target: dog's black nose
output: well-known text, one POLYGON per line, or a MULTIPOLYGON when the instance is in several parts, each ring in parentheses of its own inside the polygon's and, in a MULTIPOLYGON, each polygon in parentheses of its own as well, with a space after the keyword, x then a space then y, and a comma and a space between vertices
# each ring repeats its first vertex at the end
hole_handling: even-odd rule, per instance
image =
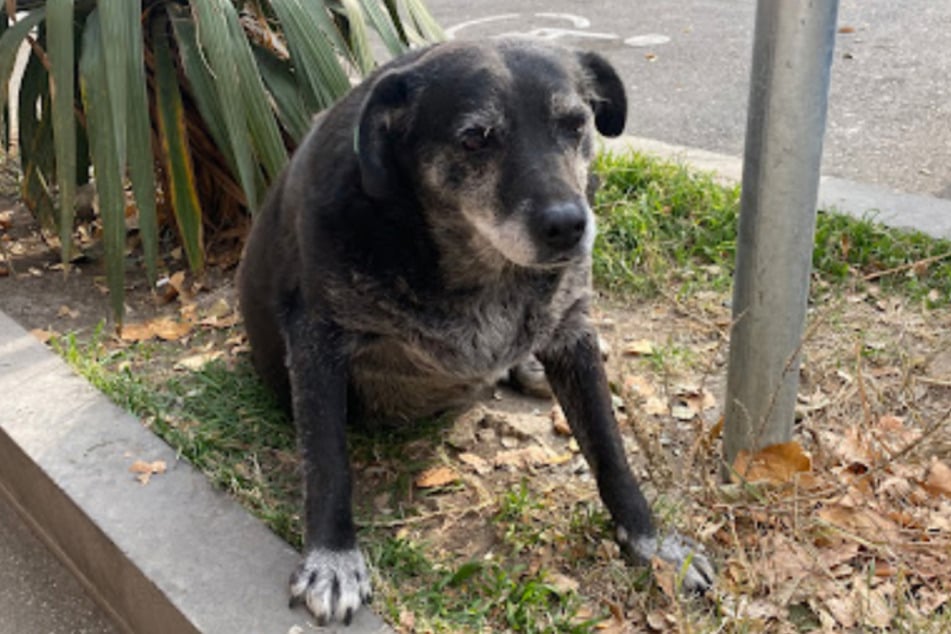
POLYGON ((555 251, 564 251, 573 248, 583 237, 587 228, 588 218, 588 211, 583 205, 576 202, 558 202, 545 208, 538 227, 538 236, 546 247, 555 251))

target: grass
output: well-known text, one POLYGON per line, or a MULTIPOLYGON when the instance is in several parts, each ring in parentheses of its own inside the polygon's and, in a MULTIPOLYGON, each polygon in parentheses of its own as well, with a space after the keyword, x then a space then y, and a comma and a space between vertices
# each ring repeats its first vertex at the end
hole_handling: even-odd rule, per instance
MULTIPOLYGON (((551 551, 577 577, 598 558, 597 548, 610 534, 610 521, 599 503, 587 501, 565 508, 553 527, 548 494, 533 490, 524 478, 496 496, 488 515, 494 537, 491 555, 461 561, 429 545, 423 531, 411 530, 422 502, 414 497, 413 475, 444 447, 441 421, 430 421, 420 426, 352 433, 353 461, 360 467, 387 464, 392 474, 371 483, 357 506, 363 528, 361 539, 374 571, 378 607, 391 622, 418 631, 587 632, 610 615, 582 608, 590 599, 552 583, 551 561, 522 565, 531 553, 551 551), (382 495, 394 509, 390 522, 374 523, 370 500, 382 495)), ((68 335, 54 344, 67 361, 113 400, 142 418, 155 432, 292 544, 300 545, 299 490, 293 429, 254 375, 245 357, 230 364, 215 361, 198 371, 174 372, 156 381, 146 366, 164 353, 160 346, 145 344, 112 350, 100 333, 83 343, 68 335)), ((600 156, 595 166, 603 181, 596 203, 600 232, 594 255, 595 283, 610 296, 649 298, 672 291, 681 296, 709 290, 721 292, 729 289, 735 253, 739 189, 669 163, 634 154, 600 156)), ((926 308, 948 305, 951 296, 951 243, 916 233, 888 229, 868 219, 857 220, 832 213, 819 214, 814 255, 814 292, 861 292, 874 285, 882 292, 899 293, 926 308)), ((672 342, 646 360, 658 372, 687 361, 692 351, 672 342)), ((647 576, 620 565, 610 569, 611 580, 630 594, 651 588, 647 576)))
MULTIPOLYGON (((640 154, 620 155, 604 154, 597 159, 596 168, 603 182, 595 202, 600 228, 594 256, 595 282, 608 291, 649 296, 674 286, 685 292, 703 288, 728 289, 734 267, 740 187, 718 184, 711 176, 693 173, 684 166, 661 161, 640 154)), ((893 229, 874 222, 874 213, 861 220, 832 212, 818 214, 813 262, 814 275, 825 283, 861 288, 876 281, 886 291, 901 293, 932 308, 951 304, 951 241, 935 239, 920 232, 893 229)))

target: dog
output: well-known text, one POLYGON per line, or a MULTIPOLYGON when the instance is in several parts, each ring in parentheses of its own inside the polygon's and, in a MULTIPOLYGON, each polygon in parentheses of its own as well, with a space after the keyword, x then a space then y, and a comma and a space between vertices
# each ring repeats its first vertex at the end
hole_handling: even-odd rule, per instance
POLYGON ((614 415, 596 332, 590 322, 591 256, 596 224, 588 201, 596 131, 605 136, 621 135, 628 115, 624 86, 610 63, 596 53, 571 51, 521 38, 484 42, 447 42, 412 52, 380 68, 320 117, 271 189, 253 225, 238 276, 240 303, 256 369, 290 408, 297 429, 304 475, 305 553, 290 582, 291 604, 305 602, 319 623, 346 622, 372 595, 367 567, 357 543, 351 505, 351 475, 345 435, 347 421, 378 419, 413 421, 473 402, 513 369, 539 363, 595 477, 623 552, 642 563, 656 556, 682 567, 686 590, 704 590, 713 583, 713 566, 692 541, 675 533, 657 536, 648 504, 629 468, 614 415))

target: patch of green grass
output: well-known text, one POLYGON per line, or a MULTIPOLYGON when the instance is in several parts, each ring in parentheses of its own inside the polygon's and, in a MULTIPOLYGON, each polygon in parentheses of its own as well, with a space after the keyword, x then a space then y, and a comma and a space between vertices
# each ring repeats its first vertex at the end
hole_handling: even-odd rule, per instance
MULTIPOLYGON (((595 283, 609 291, 650 295, 672 287, 728 289, 735 261, 736 231, 740 197, 740 186, 722 185, 708 175, 692 172, 683 166, 632 153, 600 155, 594 166, 603 183, 596 197, 595 209, 599 222, 599 235, 594 254, 595 283)), ((862 220, 830 211, 818 214, 813 259, 814 272, 829 283, 848 283, 860 286, 873 278, 886 290, 900 293, 933 307, 951 304, 951 241, 932 238, 920 232, 895 229, 874 222, 874 214, 862 220)))
POLYGON ((580 600, 573 591, 560 591, 547 581, 545 571, 530 572, 519 566, 508 568, 493 561, 468 561, 456 566, 430 560, 423 545, 390 536, 379 538, 365 535, 368 555, 375 573, 383 583, 383 610, 392 622, 399 623, 406 613, 413 613, 415 631, 461 632, 508 631, 530 634, 564 633, 570 634, 590 632, 594 624, 602 618, 579 618, 580 600))
POLYGON ((100 327, 88 342, 80 342, 71 334, 53 341, 52 346, 77 371, 117 404, 138 416, 181 455, 207 475, 217 486, 228 491, 287 541, 300 545, 300 533, 298 523, 299 483, 294 429, 247 361, 240 361, 232 369, 219 362, 212 362, 196 372, 178 372, 161 378, 136 371, 134 366, 152 358, 151 344, 138 344, 124 349, 110 350, 104 345, 100 327))
POLYGON ((627 155, 601 154, 594 166, 602 181, 595 205, 599 223, 599 235, 594 254, 594 272, 596 283, 607 290, 652 294, 669 285, 673 275, 703 265, 724 266, 724 273, 731 270, 735 252, 735 223, 739 200, 739 188, 720 185, 709 176, 696 174, 681 166, 653 159, 633 152, 627 155))

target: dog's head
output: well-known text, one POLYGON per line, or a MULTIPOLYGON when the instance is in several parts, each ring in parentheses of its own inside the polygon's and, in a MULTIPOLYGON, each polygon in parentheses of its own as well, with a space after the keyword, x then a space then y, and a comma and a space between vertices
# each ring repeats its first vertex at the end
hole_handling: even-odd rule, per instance
POLYGON ((364 188, 369 196, 384 199, 411 196, 420 202, 434 231, 479 243, 481 253, 526 267, 558 267, 588 255, 594 240, 594 219, 586 197, 595 132, 614 137, 623 132, 626 116, 626 94, 617 73, 605 59, 594 53, 575 52, 524 40, 506 40, 490 43, 450 43, 432 47, 409 64, 383 72, 374 81, 362 106, 356 141, 364 188))

